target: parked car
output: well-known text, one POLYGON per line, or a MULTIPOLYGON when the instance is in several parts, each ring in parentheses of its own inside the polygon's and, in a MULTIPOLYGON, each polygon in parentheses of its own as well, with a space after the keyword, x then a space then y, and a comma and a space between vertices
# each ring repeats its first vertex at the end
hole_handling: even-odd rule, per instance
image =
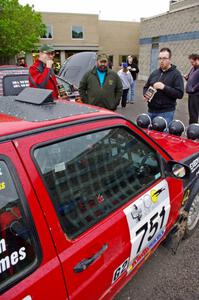
POLYGON ((132 277, 144 262, 168 235, 179 241, 179 236, 191 235, 199 222, 199 142, 151 130, 144 131, 121 115, 98 107, 92 107, 81 103, 56 101, 38 105, 34 103, 34 90, 29 88, 30 94, 25 100, 23 91, 18 97, 0 97, 0 237, 0 287, 1 299, 28 300, 35 299, 82 300, 111 299, 132 277))
MULTIPOLYGON (((0 66, 0 96, 11 96, 18 95, 24 88, 29 86, 29 79, 28 81, 29 72, 28 68, 18 67, 14 65, 6 65, 4 66, 0 66)), ((69 100, 74 101, 79 98, 79 93, 77 89, 71 84, 67 82, 64 78, 60 78, 59 76, 56 76, 58 84, 63 86, 65 91, 67 94, 69 98, 69 100)))

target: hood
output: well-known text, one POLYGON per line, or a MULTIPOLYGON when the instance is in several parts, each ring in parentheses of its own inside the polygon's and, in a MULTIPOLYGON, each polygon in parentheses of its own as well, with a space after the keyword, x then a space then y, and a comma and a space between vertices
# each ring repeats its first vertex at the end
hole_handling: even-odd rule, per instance
POLYGON ((176 69, 177 68, 176 65, 171 64, 171 67, 167 70, 164 71, 160 68, 159 67, 160 72, 166 72, 164 73, 169 72, 170 72, 176 69))
POLYGON ((80 52, 82 53, 78 53, 71 56, 65 61, 60 70, 58 76, 64 79, 71 84, 77 87, 79 87, 79 85, 80 81, 85 73, 90 70, 95 66, 96 62, 96 53, 94 52, 80 52))
POLYGON ((192 157, 199 157, 199 142, 190 140, 189 139, 180 137, 166 133, 159 132, 151 130, 146 130, 147 134, 168 153, 173 160, 180 161, 185 163, 192 157))

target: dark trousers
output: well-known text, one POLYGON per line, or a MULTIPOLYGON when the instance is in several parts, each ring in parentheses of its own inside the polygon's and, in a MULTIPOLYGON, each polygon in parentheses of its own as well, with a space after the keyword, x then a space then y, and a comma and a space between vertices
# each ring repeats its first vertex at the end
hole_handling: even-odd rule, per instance
POLYGON ((189 94, 188 101, 189 120, 189 124, 196 123, 198 123, 199 111, 199 95, 189 94))
POLYGON ((126 107, 127 97, 129 89, 123 89, 122 98, 121 106, 124 107, 126 107))

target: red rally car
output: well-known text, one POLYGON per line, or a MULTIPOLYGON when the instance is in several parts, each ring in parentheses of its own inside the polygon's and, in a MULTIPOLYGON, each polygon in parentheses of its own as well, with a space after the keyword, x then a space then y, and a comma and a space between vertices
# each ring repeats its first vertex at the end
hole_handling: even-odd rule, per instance
POLYGON ((110 299, 127 283, 143 263, 168 235, 172 237, 173 245, 177 244, 183 236, 190 235, 197 226, 199 218, 199 146, 198 142, 151 130, 144 131, 122 116, 107 110, 72 102, 41 102, 34 98, 34 93, 25 99, 20 99, 12 96, 0 97, 0 268, 0 299, 30 300, 35 299, 54 299, 87 300, 110 299))

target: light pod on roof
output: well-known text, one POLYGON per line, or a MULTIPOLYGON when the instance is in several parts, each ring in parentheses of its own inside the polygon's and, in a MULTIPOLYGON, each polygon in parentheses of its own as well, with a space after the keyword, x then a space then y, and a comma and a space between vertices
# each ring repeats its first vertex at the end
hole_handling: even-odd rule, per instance
POLYGON ((185 133, 185 127, 182 121, 178 120, 173 120, 169 125, 168 127, 169 133, 177 136, 181 136, 184 131, 185 133))
POLYGON ((192 123, 194 124, 190 124, 187 128, 187 137, 190 139, 194 140, 199 139, 199 124, 197 123, 192 123))
POLYGON ((154 118, 153 117, 151 129, 162 132, 165 131, 166 127, 167 129, 167 121, 162 117, 158 116, 154 118))
POLYGON ((136 122, 139 127, 144 128, 149 128, 151 124, 151 119, 148 114, 144 113, 141 114, 137 116, 139 117, 136 118, 136 122))

